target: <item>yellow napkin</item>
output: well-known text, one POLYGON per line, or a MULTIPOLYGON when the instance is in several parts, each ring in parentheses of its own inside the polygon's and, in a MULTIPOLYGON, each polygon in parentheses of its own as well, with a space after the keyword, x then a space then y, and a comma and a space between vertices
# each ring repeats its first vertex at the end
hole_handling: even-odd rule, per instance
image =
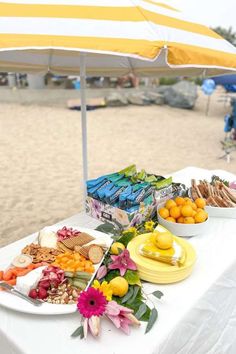
POLYGON ((158 248, 153 242, 153 240, 150 236, 146 241, 145 243, 140 245, 139 252, 142 256, 153 259, 157 261, 166 263, 172 265, 176 265, 180 266, 184 264, 186 258, 186 254, 184 249, 180 244, 177 239, 177 238, 174 239, 172 247, 169 249, 165 250, 158 248))

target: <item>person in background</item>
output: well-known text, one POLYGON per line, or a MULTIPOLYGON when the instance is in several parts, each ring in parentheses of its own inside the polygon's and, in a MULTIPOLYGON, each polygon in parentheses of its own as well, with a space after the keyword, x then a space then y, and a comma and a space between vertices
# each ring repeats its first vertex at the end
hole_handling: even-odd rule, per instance
POLYGON ((134 74, 131 73, 127 75, 122 77, 118 78, 117 86, 118 88, 122 88, 128 83, 129 83, 131 87, 137 87, 139 84, 139 78, 134 75, 134 74))

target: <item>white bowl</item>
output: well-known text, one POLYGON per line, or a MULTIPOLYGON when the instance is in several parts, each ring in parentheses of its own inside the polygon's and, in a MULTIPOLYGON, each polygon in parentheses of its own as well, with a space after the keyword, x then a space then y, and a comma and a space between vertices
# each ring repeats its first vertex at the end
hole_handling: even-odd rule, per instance
POLYGON ((228 218, 236 218, 236 207, 232 208, 234 207, 225 208, 227 207, 220 207, 206 206, 205 209, 209 216, 211 217, 228 218))
POLYGON ((166 228, 173 234, 180 237, 189 237, 196 236, 203 233, 207 232, 209 228, 209 215, 208 218, 205 222, 201 223, 193 224, 188 224, 176 223, 168 221, 167 221, 160 216, 158 212, 160 208, 164 207, 164 203, 158 206, 157 211, 158 223, 166 228))

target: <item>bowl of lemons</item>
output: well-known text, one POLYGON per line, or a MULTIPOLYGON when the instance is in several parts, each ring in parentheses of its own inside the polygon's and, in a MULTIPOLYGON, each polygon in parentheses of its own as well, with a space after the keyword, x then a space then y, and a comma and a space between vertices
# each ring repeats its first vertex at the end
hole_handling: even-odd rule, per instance
POLYGON ((176 236, 190 237, 198 235, 207 232, 209 225, 209 217, 205 209, 206 203, 203 198, 198 198, 194 200, 188 197, 183 197, 179 196, 174 199, 170 199, 163 203, 158 206, 157 211, 158 222, 165 227, 176 236))

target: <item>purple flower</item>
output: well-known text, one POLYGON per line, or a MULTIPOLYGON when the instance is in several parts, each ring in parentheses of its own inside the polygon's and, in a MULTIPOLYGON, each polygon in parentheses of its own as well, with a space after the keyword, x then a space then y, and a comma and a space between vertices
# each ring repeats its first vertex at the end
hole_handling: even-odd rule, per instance
POLYGON ((122 277, 125 273, 127 269, 133 270, 137 270, 136 264, 131 260, 129 252, 126 248, 122 253, 117 256, 113 255, 112 254, 111 258, 113 262, 107 267, 110 269, 118 269, 120 270, 120 274, 122 277))
POLYGON ((143 216, 139 214, 137 214, 132 220, 130 224, 130 226, 133 226, 138 225, 142 222, 143 216))
POLYGON ((107 269, 105 265, 103 265, 98 269, 97 273, 96 278, 99 280, 105 277, 107 273, 107 269))
POLYGON ((100 202, 94 199, 93 198, 91 205, 92 218, 93 217, 98 218, 100 216, 101 212, 101 206, 100 202))

